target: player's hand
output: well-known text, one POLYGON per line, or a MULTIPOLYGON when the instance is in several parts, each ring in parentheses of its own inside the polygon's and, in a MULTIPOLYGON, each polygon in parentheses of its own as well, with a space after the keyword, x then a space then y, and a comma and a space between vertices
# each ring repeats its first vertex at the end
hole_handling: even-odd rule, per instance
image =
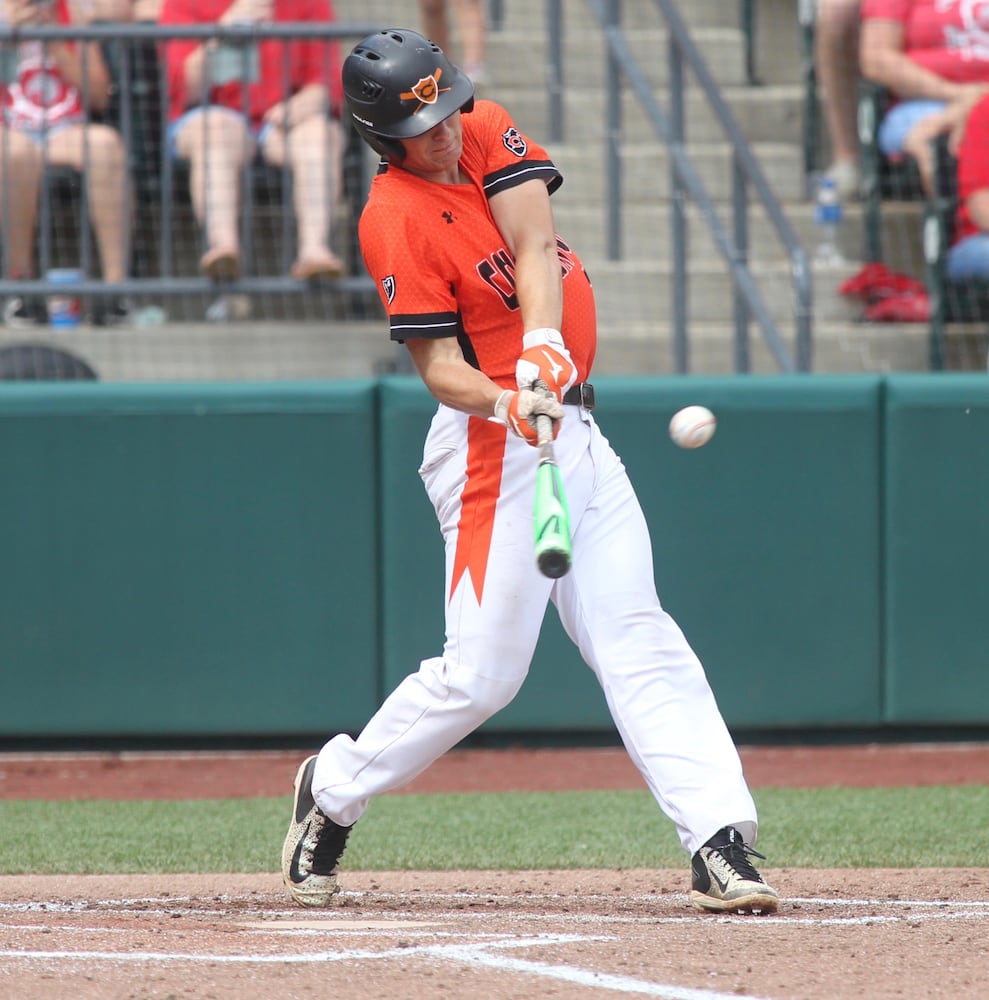
POLYGON ((273 0, 234 0, 219 20, 220 24, 254 23, 271 20, 273 16, 273 0))
POLYGON ((549 327, 527 332, 523 338, 523 351, 516 364, 516 378, 519 389, 529 389, 538 380, 542 380, 561 403, 564 395, 577 379, 577 371, 560 332, 549 327))
POLYGON ((538 446, 538 438, 535 419, 537 415, 544 414, 553 421, 553 436, 556 437, 559 427, 559 420, 564 416, 564 407, 554 396, 525 389, 515 392, 508 390, 503 391, 495 404, 494 413, 495 418, 506 425, 517 435, 533 446, 538 446))

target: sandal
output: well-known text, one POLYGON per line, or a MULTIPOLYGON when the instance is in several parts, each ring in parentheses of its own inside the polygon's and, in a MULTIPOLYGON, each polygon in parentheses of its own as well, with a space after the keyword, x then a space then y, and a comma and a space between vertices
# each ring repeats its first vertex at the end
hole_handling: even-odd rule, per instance
POLYGON ((344 274, 344 266, 341 260, 331 253, 317 257, 301 258, 295 262, 291 271, 292 277, 301 280, 331 280, 339 278, 344 274))
POLYGON ((239 256, 236 250, 226 249, 213 249, 206 252, 200 260, 200 271, 214 281, 229 281, 238 279, 240 275, 240 265, 239 256))

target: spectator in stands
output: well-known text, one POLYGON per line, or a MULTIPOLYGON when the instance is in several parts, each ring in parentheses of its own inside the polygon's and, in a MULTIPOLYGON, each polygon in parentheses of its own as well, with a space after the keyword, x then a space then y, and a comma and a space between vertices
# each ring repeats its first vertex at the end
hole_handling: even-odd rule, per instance
POLYGON ((929 196, 934 194, 933 172, 934 168, 934 140, 945 133, 949 136, 949 148, 954 153, 968 117, 970 109, 966 102, 953 102, 944 105, 942 109, 924 116, 909 130, 903 141, 903 151, 917 162, 923 191, 929 196))
MULTIPOLYGON (((486 68, 486 17, 483 0, 453 0, 456 11, 460 53, 459 63, 476 87, 483 87, 489 83, 486 68)), ((452 52, 446 0, 419 0, 424 35, 433 41, 448 54, 452 52)))
POLYGON ((125 22, 137 19, 135 11, 140 4, 134 0, 82 0, 82 4, 88 15, 89 20, 95 23, 106 22, 125 22))
POLYGON ((830 139, 832 162, 827 174, 833 181, 842 200, 858 198, 861 182, 857 128, 857 90, 859 78, 858 50, 861 0, 819 0, 814 31, 814 60, 824 107, 825 121, 830 139))
POLYGON ((989 24, 981 23, 976 15, 980 5, 973 3, 946 3, 941 0, 862 0, 860 62, 863 75, 887 88, 897 101, 882 120, 877 137, 881 151, 889 157, 917 150, 910 142, 910 132, 919 126, 929 130, 931 123, 924 120, 949 111, 942 121, 945 131, 952 121, 963 120, 973 105, 989 90, 989 24))
POLYGON ((981 99, 970 112, 957 147, 958 177, 958 208, 955 229, 955 241, 949 251, 946 264, 948 278, 952 281, 963 281, 975 278, 989 278, 989 95, 981 99))
MULTIPOLYGON (((216 41, 178 40, 166 43, 166 67, 169 102, 168 142, 173 155, 189 161, 191 199, 196 216, 206 235, 206 251, 200 262, 201 271, 217 281, 238 278, 241 270, 238 224, 242 167, 258 153, 276 167, 287 163, 292 172, 294 207, 298 233, 298 252, 291 274, 298 279, 333 279, 343 274, 343 263, 329 246, 332 207, 340 184, 343 138, 337 115, 340 104, 340 68, 336 45, 323 41, 262 39, 258 45, 258 78, 247 86, 247 115, 242 81, 211 82, 211 53, 219 51, 216 41)), ((285 22, 329 22, 335 17, 330 0, 164 0, 158 19, 161 25, 285 22)))
MULTIPOLYGON (((89 120, 89 112, 98 112, 107 106, 112 92, 112 80, 97 43, 22 41, 18 46, 14 79, 0 85, 4 118, 0 130, 0 215, 3 225, 6 272, 10 278, 30 278, 34 270, 34 241, 44 164, 73 168, 83 174, 87 200, 105 282, 117 282, 125 279, 128 247, 129 188, 125 150, 121 135, 111 126, 89 120)), ((87 23, 92 15, 87 4, 56 0, 3 0, 3 15, 12 27, 87 23)), ((16 297, 5 302, 4 318, 7 325, 22 326, 47 322, 45 301, 16 297)), ((100 297, 97 320, 111 324, 127 318, 126 301, 116 297, 100 297)))

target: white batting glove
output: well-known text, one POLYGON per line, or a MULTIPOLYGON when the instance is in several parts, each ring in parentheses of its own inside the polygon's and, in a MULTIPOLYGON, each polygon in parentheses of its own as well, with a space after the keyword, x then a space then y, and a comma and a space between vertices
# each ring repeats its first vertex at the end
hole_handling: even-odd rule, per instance
POLYGON ((543 414, 553 419, 554 438, 558 431, 558 421, 564 416, 564 408, 554 395, 524 389, 517 392, 505 390, 500 394, 494 408, 494 416, 496 420, 507 425, 515 434, 534 446, 538 445, 538 437, 535 420, 536 415, 543 414))
POLYGON ((525 332, 522 343, 523 351, 516 363, 516 381, 520 389, 530 388, 536 380, 542 380, 561 402, 565 393, 577 380, 578 373, 560 332, 551 328, 541 328, 525 332))

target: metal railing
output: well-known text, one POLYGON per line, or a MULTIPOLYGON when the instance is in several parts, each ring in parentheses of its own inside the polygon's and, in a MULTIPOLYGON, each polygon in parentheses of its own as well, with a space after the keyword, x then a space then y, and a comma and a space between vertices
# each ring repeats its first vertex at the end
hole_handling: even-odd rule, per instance
MULTIPOLYGON (((133 136, 140 112, 131 89, 133 48, 141 43, 159 45, 178 39, 215 40, 239 48, 246 67, 249 47, 265 39, 355 41, 381 28, 378 24, 290 22, 223 26, 216 24, 163 26, 151 23, 106 23, 68 26, 34 26, 15 29, 7 24, 0 26, 0 54, 8 55, 19 42, 40 41, 44 46, 56 41, 95 41, 115 53, 118 107, 116 124, 129 151, 133 150, 133 136)), ((90 248, 92 220, 84 185, 80 185, 78 266, 82 279, 59 286, 61 293, 82 296, 101 294, 168 296, 217 293, 218 284, 187 266, 176 268, 172 226, 177 199, 186 198, 175 178, 184 171, 171 157, 163 135, 159 137, 160 161, 156 166, 161 176, 155 187, 161 230, 153 272, 109 284, 97 278, 90 248)), ((36 251, 39 277, 30 279, 9 277, 7 233, 3 233, 4 271, 0 279, 0 297, 16 295, 44 296, 52 291, 43 274, 53 263, 51 240, 51 193, 61 179, 49 169, 43 169, 36 251)), ((307 290, 307 282, 290 277, 285 266, 253 274, 248 266, 242 278, 222 283, 223 293, 295 293, 307 290)), ((324 286, 334 293, 365 295, 373 285, 360 267, 356 272, 324 286)), ((282 236, 287 238, 291 225, 290 173, 287 166, 272 169, 282 175, 278 196, 283 207, 282 236)), ((241 233, 249 241, 252 204, 250 163, 246 164, 242 181, 241 233)), ((163 55, 158 60, 160 106, 156 118, 162 130, 167 126, 168 110, 163 55)), ((150 211, 146 199, 136 199, 136 218, 129 219, 128 240, 135 225, 142 226, 142 212, 150 211)), ((356 189, 346 194, 356 212, 362 202, 367 180, 358 180, 356 189)), ((18 196, 6 183, 0 195, 4 200, 4 217, 10 198, 18 196)), ((81 99, 88 110, 92 102, 84 86, 81 99)), ((48 147, 42 130, 42 156, 48 147)), ((0 158, 9 152, 0 146, 0 158)), ((88 161, 88 151, 84 155, 84 172, 88 161)))
MULTIPOLYGON (((750 371, 749 321, 755 321, 781 371, 810 371, 812 348, 812 276, 807 255, 695 43, 672 0, 654 0, 669 32, 669 114, 660 107, 653 87, 630 48, 621 24, 621 0, 586 0, 607 41, 605 116, 608 254, 611 260, 621 260, 621 206, 622 86, 628 84, 671 156, 674 366, 679 373, 689 371, 689 340, 687 328, 687 290, 689 279, 687 263, 685 196, 689 195, 698 208, 729 271, 734 289, 734 351, 736 372, 750 371), (685 147, 684 65, 690 68, 732 151, 731 234, 727 231, 685 147), (795 352, 789 349, 749 267, 748 221, 750 188, 761 203, 788 257, 794 298, 795 352)), ((564 141, 562 37, 564 32, 561 0, 550 0, 548 7, 548 88, 552 142, 564 141)))

